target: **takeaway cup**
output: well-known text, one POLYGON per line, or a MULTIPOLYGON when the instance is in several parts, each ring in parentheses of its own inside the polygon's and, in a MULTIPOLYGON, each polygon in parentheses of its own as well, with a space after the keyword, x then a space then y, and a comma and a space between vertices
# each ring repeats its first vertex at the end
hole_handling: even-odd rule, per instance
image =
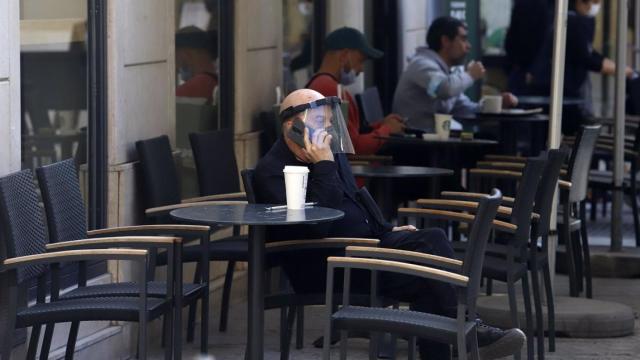
POLYGON ((502 96, 491 95, 493 96, 486 96, 482 99, 481 110, 484 113, 502 113, 502 96))
POLYGON ((435 131, 437 135, 440 140, 445 140, 449 139, 451 121, 453 116, 449 114, 435 114, 435 131))
POLYGON ((309 170, 307 167, 301 166, 286 166, 283 170, 285 178, 286 195, 287 205, 287 209, 303 209, 306 197, 307 181, 309 170))

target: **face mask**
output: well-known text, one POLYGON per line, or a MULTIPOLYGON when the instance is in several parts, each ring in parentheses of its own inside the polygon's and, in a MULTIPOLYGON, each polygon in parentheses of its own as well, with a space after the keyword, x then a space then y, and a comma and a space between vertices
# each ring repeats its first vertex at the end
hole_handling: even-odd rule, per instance
MULTIPOLYGON (((352 84, 355 82, 357 75, 355 71, 352 66, 350 66, 352 69, 348 72, 345 71, 343 67, 341 70, 340 80, 340 84, 347 86, 352 84)), ((349 64, 351 65, 351 61, 349 56, 349 64)))
POLYGON ((300 2, 298 5, 298 9, 300 13, 304 16, 308 16, 312 14, 313 9, 313 5, 311 3, 305 2, 300 2))
POLYGON ((591 17, 596 17, 600 10, 601 4, 592 4, 588 15, 591 17))
POLYGON ((180 78, 184 83, 193 77, 193 74, 189 68, 185 67, 181 67, 178 69, 178 73, 180 78))

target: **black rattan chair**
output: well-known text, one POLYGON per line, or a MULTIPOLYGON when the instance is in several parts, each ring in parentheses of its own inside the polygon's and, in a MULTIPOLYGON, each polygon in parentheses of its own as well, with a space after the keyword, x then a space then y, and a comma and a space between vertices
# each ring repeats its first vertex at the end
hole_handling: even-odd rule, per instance
MULTIPOLYGON (((351 247, 347 248, 346 257, 332 257, 328 258, 327 288, 332 288, 334 281, 334 271, 339 268, 344 269, 344 277, 342 307, 336 312, 332 312, 333 292, 326 292, 326 314, 323 359, 330 359, 330 340, 332 331, 341 331, 341 358, 346 359, 347 341, 346 330, 355 330, 394 333, 412 338, 410 349, 410 357, 414 352, 415 337, 424 338, 457 346, 459 359, 466 359, 469 350, 473 359, 479 359, 476 329, 476 306, 484 258, 484 252, 501 199, 501 193, 495 189, 491 196, 480 199, 476 216, 449 211, 423 209, 423 216, 468 223, 472 223, 469 238, 469 246, 463 261, 439 257, 426 254, 392 249, 351 247), (362 269, 371 271, 371 302, 375 304, 377 299, 378 272, 391 272, 449 283, 455 286, 458 293, 457 318, 449 318, 437 315, 397 309, 353 306, 350 301, 350 277, 352 269, 362 269)), ((513 232, 516 226, 503 224, 513 232)), ((375 346, 374 342, 370 342, 370 346, 375 346)))
MULTIPOLYGON (((542 171, 546 162, 546 158, 528 158, 522 172, 504 170, 482 169, 470 169, 470 176, 474 179, 486 178, 518 181, 516 196, 511 204, 512 208, 503 206, 498 209, 498 216, 507 220, 518 227, 517 232, 513 235, 504 236, 503 256, 499 257, 487 256, 483 268, 483 276, 491 280, 506 282, 512 326, 519 327, 515 282, 520 281, 522 286, 525 309, 528 359, 532 359, 534 355, 533 330, 534 320, 531 307, 528 274, 528 251, 533 210, 535 197, 542 171)), ((478 208, 478 202, 468 200, 469 193, 444 193, 460 197, 468 197, 463 200, 435 199, 421 199, 417 201, 418 206, 434 209, 469 211, 473 212, 478 208)), ((465 242, 454 242, 454 249, 466 254, 469 244, 465 242)))
MULTIPOLYGON (((0 221, 2 232, 2 263, 0 267, 0 274, 6 287, 0 291, 5 317, 1 322, 3 326, 2 359, 9 359, 12 348, 12 335, 14 328, 33 327, 29 343, 27 359, 35 359, 41 325, 63 322, 98 321, 124 321, 139 322, 138 338, 139 342, 138 348, 139 358, 145 359, 147 354, 147 322, 162 316, 172 321, 173 287, 174 281, 166 282, 165 298, 152 298, 148 291, 148 277, 149 255, 147 250, 90 248, 49 252, 44 216, 33 181, 33 175, 29 169, 0 178, 0 221), (78 299, 61 299, 59 295, 59 281, 60 263, 99 260, 128 260, 135 263, 139 272, 139 281, 133 286, 137 294, 130 297, 101 297, 78 299), (23 294, 33 281, 37 281, 37 301, 34 305, 20 306, 17 301, 19 294, 23 294), (50 274, 51 284, 47 287, 47 278, 50 274), (46 296, 49 292, 51 300, 46 303, 46 296)), ((179 238, 165 237, 132 237, 118 239, 122 247, 162 245, 169 244, 168 249, 169 256, 172 260, 167 268, 167 279, 174 279, 173 258, 179 238)), ((167 346, 164 357, 171 359, 172 347, 167 346)), ((73 358, 73 351, 67 353, 67 359, 73 358)), ((47 359, 49 353, 43 352, 41 358, 47 359)), ((94 240, 97 248, 101 242, 94 240)), ((104 242, 116 240, 104 238, 104 242)))
MULTIPOLYGON (((235 199, 244 199, 245 193, 218 194, 182 200, 180 194, 180 188, 178 175, 168 137, 162 136, 136 142, 136 146, 139 157, 144 188, 146 215, 157 223, 170 223, 174 222, 168 217, 168 212, 178 207, 191 206, 196 203, 203 203, 207 201, 213 201, 235 199)), ((219 331, 225 331, 227 324, 229 300, 236 261, 248 261, 248 244, 246 236, 239 236, 239 228, 235 228, 233 236, 208 242, 208 251, 209 261, 228 261, 223 292, 219 331)), ((198 262, 202 253, 202 247, 186 247, 182 257, 183 262, 198 262)), ((187 334, 187 340, 192 341, 194 334, 193 327, 195 315, 195 306, 191 306, 189 312, 189 324, 187 334)), ((222 169, 212 163, 211 166, 221 173, 230 176, 238 176, 230 173, 235 169, 222 169)), ((157 260, 159 265, 166 264, 166 258, 160 255, 157 260)), ((200 278, 202 269, 197 265, 195 279, 200 278)), ((229 148, 214 155, 224 157, 224 153, 229 152, 229 148)))
MULTIPOLYGON (((36 171, 47 216, 50 242, 56 244, 66 242, 64 246, 57 249, 70 249, 73 240, 119 236, 129 236, 168 235, 177 236, 187 239, 199 239, 202 245, 208 242, 209 226, 170 225, 154 226, 133 226, 87 231, 86 211, 83 200, 76 167, 72 159, 70 159, 39 168, 36 171)), ((79 271, 79 287, 63 296, 62 299, 73 299, 91 297, 137 296, 135 283, 119 283, 86 287, 86 264, 81 263, 79 271)), ((209 291, 207 279, 201 276, 193 284, 184 284, 181 302, 184 306, 193 304, 198 300, 202 301, 203 308, 208 308, 209 291)), ((149 296, 163 299, 166 295, 166 282, 153 281, 155 269, 151 268, 149 272, 149 296)), ((201 313, 201 352, 206 353, 208 346, 208 310, 201 313)), ((48 326, 43 343, 43 349, 48 350, 53 332, 53 326, 48 326)), ((69 344, 75 344, 79 323, 72 323, 69 344)), ((200 259, 201 266, 208 264, 208 257, 203 255, 200 259)), ((152 260, 155 259, 156 249, 150 250, 152 260)), ((89 246, 96 246, 91 241, 89 246)))

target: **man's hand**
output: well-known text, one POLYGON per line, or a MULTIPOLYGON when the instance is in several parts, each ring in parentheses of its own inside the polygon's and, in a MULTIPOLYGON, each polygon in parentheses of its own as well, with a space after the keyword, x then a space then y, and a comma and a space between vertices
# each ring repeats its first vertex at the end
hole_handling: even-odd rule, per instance
POLYGON ((404 133, 406 126, 401 116, 397 114, 389 114, 382 120, 383 124, 384 124, 390 128, 392 134, 393 133, 404 133))
POLYGON ((417 228, 415 226, 411 225, 406 225, 404 226, 399 226, 393 227, 392 232, 403 231, 413 231, 411 232, 417 231, 417 228))
POLYGON ((503 107, 507 108, 511 108, 517 106, 518 102, 518 98, 514 95, 512 93, 507 92, 503 93, 502 94, 503 107))
POLYGON ((483 78, 485 73, 485 69, 482 63, 478 61, 472 61, 468 63, 466 72, 471 76, 474 81, 483 78))
POLYGON ((303 151, 310 161, 315 164, 316 163, 325 160, 330 161, 334 161, 333 154, 330 147, 332 136, 328 134, 325 130, 319 130, 314 133, 314 138, 312 142, 309 141, 308 129, 305 127, 304 140, 305 146, 303 151))

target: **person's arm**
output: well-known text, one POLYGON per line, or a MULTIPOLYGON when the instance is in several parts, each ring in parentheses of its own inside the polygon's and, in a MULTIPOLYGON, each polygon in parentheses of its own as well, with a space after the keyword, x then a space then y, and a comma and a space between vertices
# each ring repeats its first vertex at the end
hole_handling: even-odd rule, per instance
POLYGON ((461 95, 457 96, 451 112, 452 116, 469 116, 479 111, 480 109, 480 104, 471 100, 469 97, 464 94, 459 94, 461 95))
POLYGON ((446 100, 460 95, 473 84, 476 79, 482 76, 484 69, 481 63, 477 62, 471 62, 468 67, 468 71, 456 72, 447 74, 440 68, 436 65, 425 62, 419 63, 413 63, 412 76, 413 81, 419 86, 425 89, 428 95, 433 98, 441 100, 446 100))

